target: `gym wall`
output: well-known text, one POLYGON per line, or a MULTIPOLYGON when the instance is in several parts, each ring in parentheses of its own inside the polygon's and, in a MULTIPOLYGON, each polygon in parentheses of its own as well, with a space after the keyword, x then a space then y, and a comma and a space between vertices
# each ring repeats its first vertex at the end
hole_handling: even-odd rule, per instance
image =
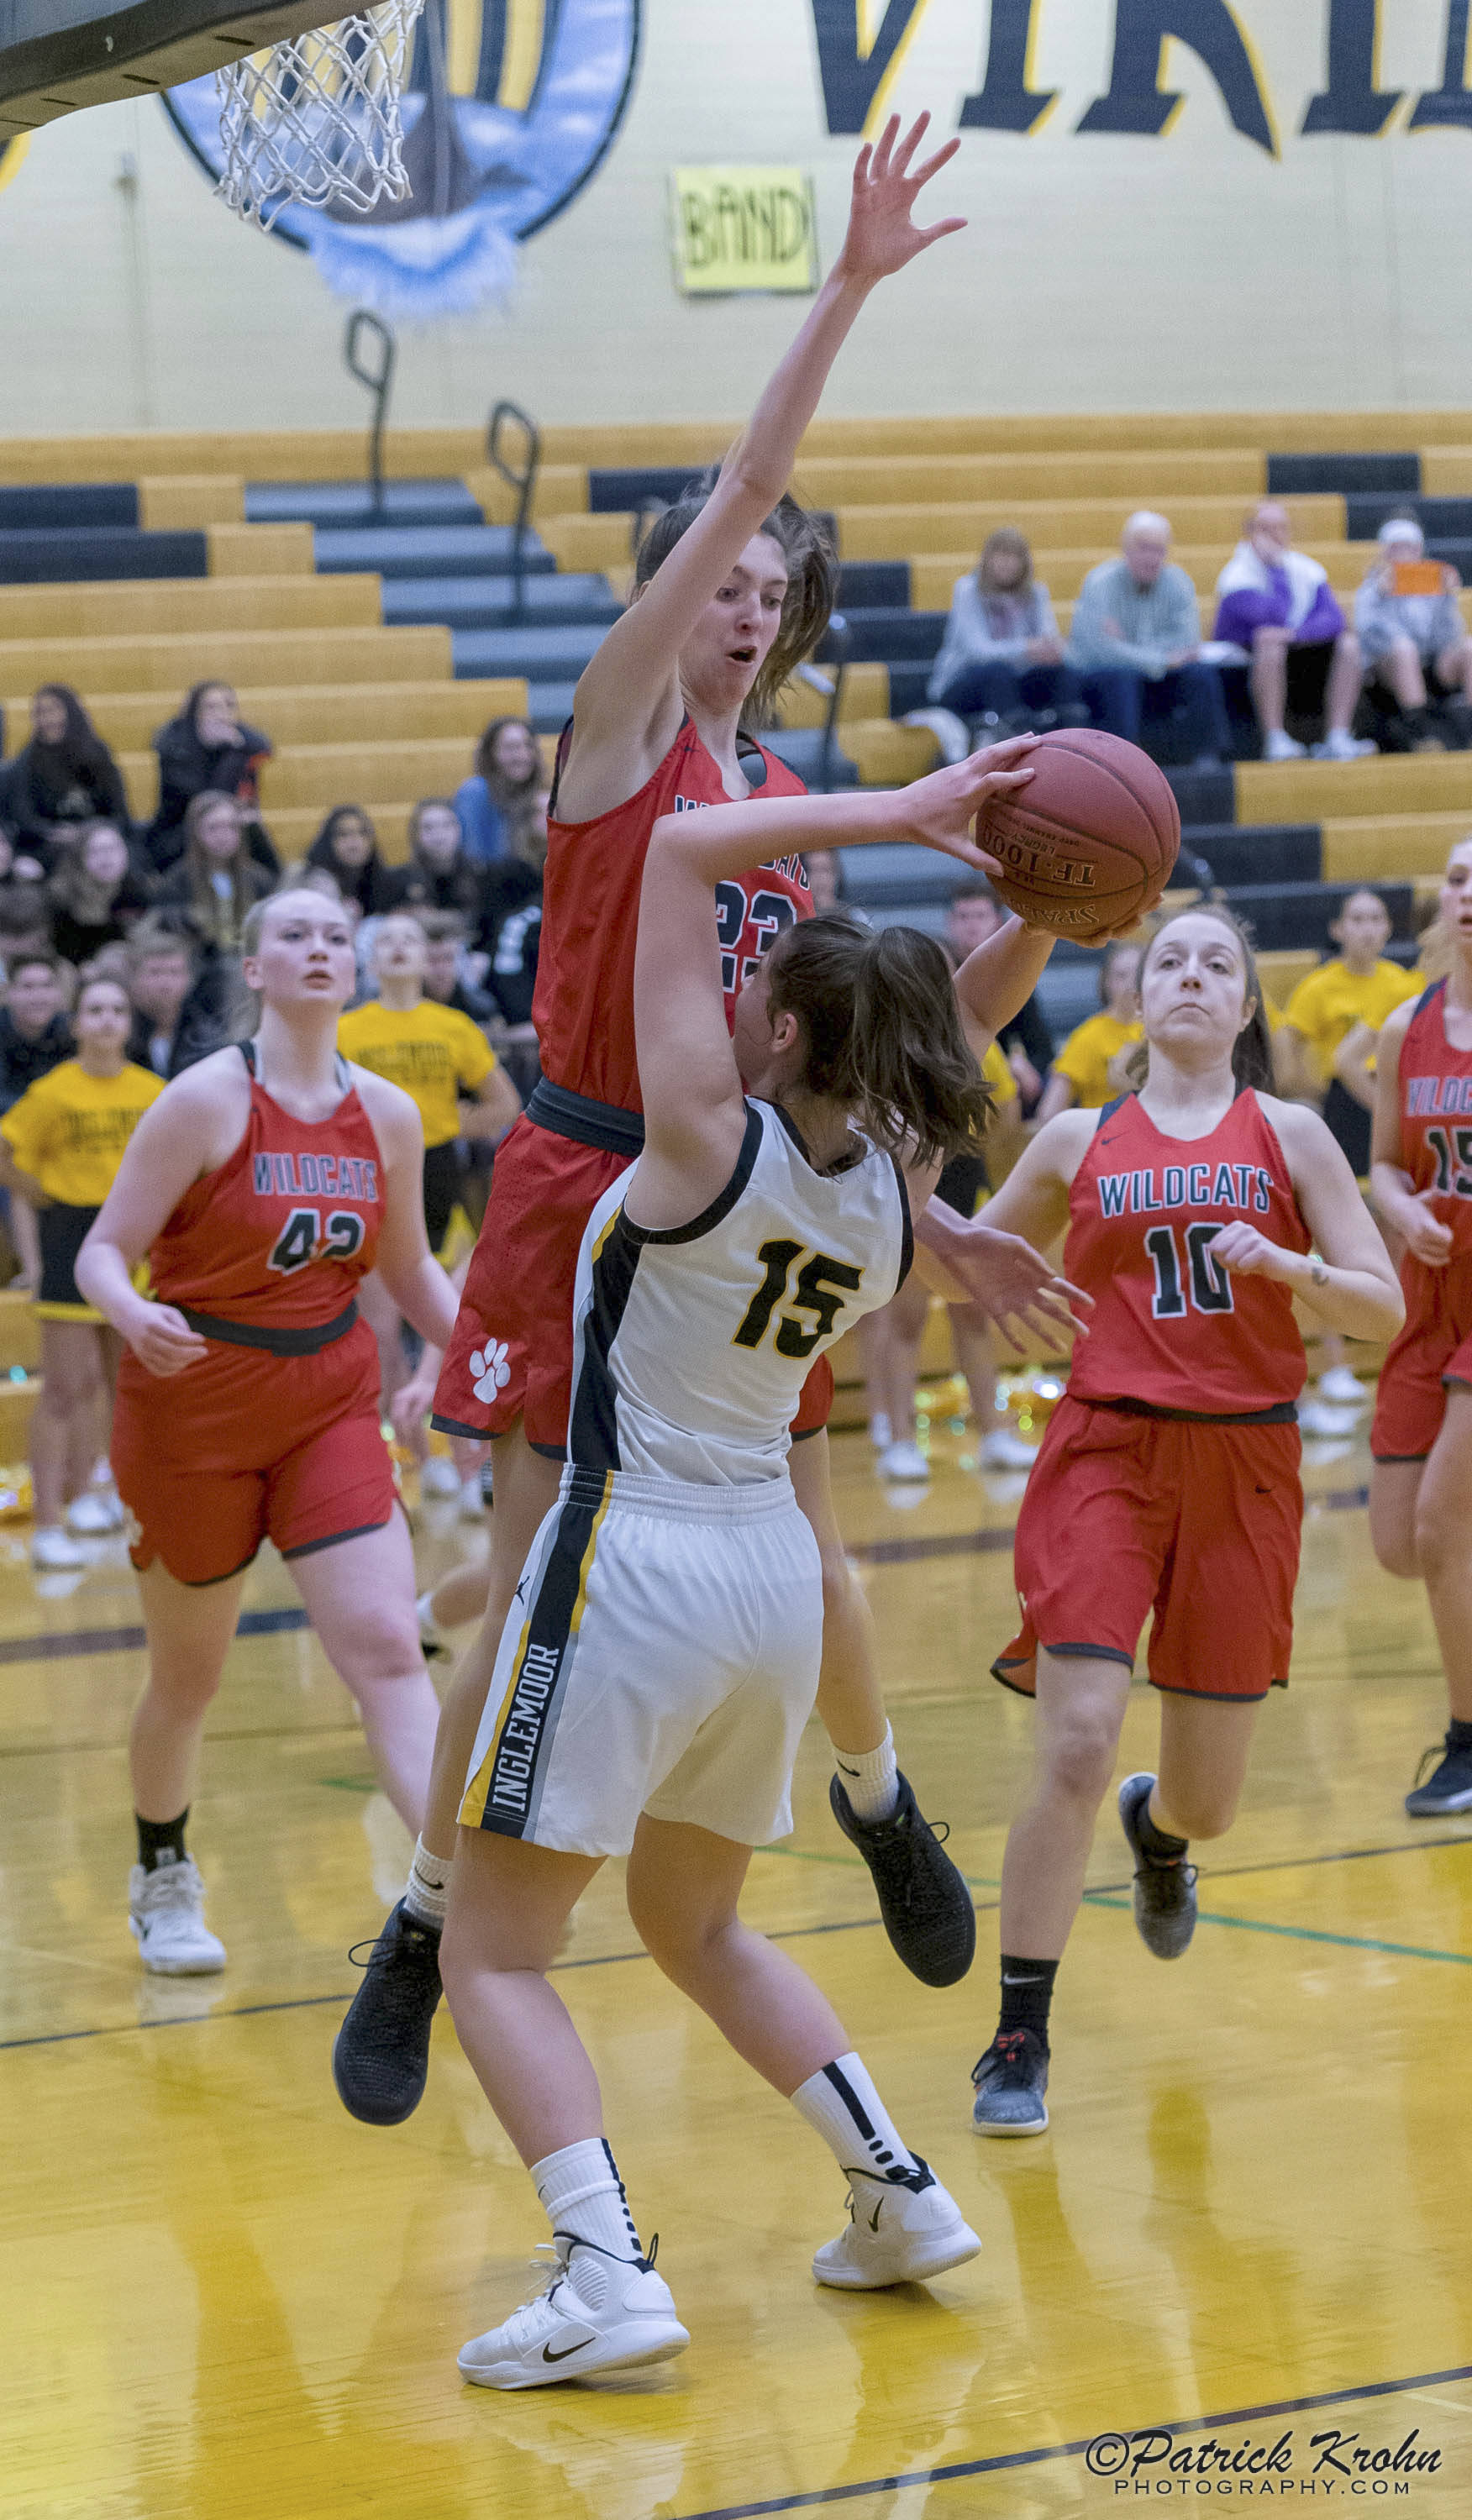
MULTIPOLYGON (((1472 182, 1472 96, 1466 93, 1467 0, 650 0, 627 110, 602 164, 568 207, 521 249, 512 296, 484 313, 401 328, 397 420, 475 423, 495 393, 510 393, 545 421, 736 416, 801 318, 801 298, 681 298, 673 286, 667 191, 671 165, 735 160, 799 166, 813 176, 823 260, 841 241, 850 167, 864 117, 930 107, 940 136, 961 127, 961 155, 936 187, 934 215, 960 209, 971 225, 887 290, 843 357, 826 406, 833 412, 1472 405, 1465 246, 1472 182)), ((339 364, 345 312, 306 254, 245 228, 218 202, 156 99, 65 117, 0 165, 0 432, 195 426, 331 425, 359 419, 364 401, 339 364)))

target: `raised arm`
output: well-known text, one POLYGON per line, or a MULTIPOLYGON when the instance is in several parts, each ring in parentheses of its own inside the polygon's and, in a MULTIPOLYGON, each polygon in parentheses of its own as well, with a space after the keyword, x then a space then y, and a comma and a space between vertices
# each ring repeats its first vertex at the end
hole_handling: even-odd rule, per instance
POLYGON ((849 226, 843 248, 797 338, 767 385, 746 429, 727 456, 711 500, 639 597, 611 628, 579 681, 575 700, 573 747, 564 781, 565 805, 571 820, 590 819, 637 791, 675 738, 683 709, 677 675, 678 653, 703 609, 780 499, 835 358, 872 289, 939 239, 966 225, 955 217, 919 229, 910 216, 918 193, 956 152, 956 139, 916 164, 929 117, 924 113, 901 140, 897 116, 890 119, 877 145, 862 148, 855 165, 849 226))

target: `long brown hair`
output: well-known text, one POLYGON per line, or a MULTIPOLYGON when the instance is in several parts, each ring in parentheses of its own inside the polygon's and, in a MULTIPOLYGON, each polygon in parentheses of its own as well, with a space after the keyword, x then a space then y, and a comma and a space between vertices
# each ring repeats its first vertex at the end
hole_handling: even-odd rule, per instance
MULTIPOLYGON (((774 540, 783 551, 789 573, 777 637, 756 677, 741 717, 744 725, 758 727, 771 723, 781 690, 799 665, 812 652, 825 633, 835 603, 839 566, 830 519, 805 510, 786 492, 759 531, 774 540)), ((713 469, 655 518, 639 546, 632 579, 635 590, 647 584, 711 500, 718 475, 713 469)))
POLYGON ((1008 598, 1024 601, 1030 596, 1034 580, 1033 559, 1030 545, 1020 529, 1003 525, 989 535, 981 550, 976 572, 978 588, 984 597, 1008 598), (993 561, 1003 556, 1022 560, 1023 573, 1013 585, 1003 586, 994 582, 993 561))
POLYGON ((245 833, 243 810, 238 800, 222 791, 206 789, 193 796, 183 818, 185 846, 181 863, 187 879, 189 911, 194 923, 205 937, 226 950, 238 950, 246 917, 265 884, 264 874, 256 880, 245 833), (218 863, 207 854, 200 838, 201 826, 210 813, 224 806, 236 816, 239 838, 236 851, 228 866, 233 895, 228 915, 222 914, 222 901, 211 880, 218 863))
MULTIPOLYGON (((1191 904, 1165 920, 1151 937, 1140 964, 1141 983, 1151 956, 1161 939, 1182 917, 1207 915, 1220 925, 1234 938, 1244 961, 1246 997, 1252 1002, 1252 1012, 1246 1025, 1234 1041, 1231 1058, 1233 1077, 1239 1089, 1246 1087, 1271 1092, 1275 1089, 1271 1038, 1251 932, 1225 902, 1205 900, 1191 904)), ((1126 1070, 1136 1087, 1144 1082, 1148 1069, 1148 1045, 1142 1042, 1128 1059, 1126 1070)))
POLYGON ((897 924, 870 931, 842 916, 820 915, 783 930, 765 958, 770 1008, 796 1016, 807 1049, 804 1086, 843 1103, 876 1145, 925 1165, 973 1148, 993 1107, 989 1090, 962 1029, 948 960, 939 942, 916 929, 897 924))

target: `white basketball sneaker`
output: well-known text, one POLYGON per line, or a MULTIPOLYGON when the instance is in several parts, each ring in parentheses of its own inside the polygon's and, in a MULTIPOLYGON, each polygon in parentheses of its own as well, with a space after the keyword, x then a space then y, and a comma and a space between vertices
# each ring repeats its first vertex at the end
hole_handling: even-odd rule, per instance
POLYGON ((850 2289, 876 2289, 907 2281, 924 2281, 975 2257, 983 2245, 946 2190, 934 2180, 918 2193, 862 2172, 851 2173, 850 2226, 841 2235, 818 2250, 812 2261, 813 2277, 825 2285, 850 2289))
POLYGON ((151 1870, 136 1865, 130 1874, 129 1928, 138 1941, 145 1969, 161 1975, 215 1974, 227 1964, 225 1947, 204 1924, 204 1883, 194 1861, 186 1855, 182 1861, 164 1862, 151 1870))
POLYGON ((558 2239, 557 2264, 547 2290, 494 2328, 466 2343, 456 2361, 463 2376, 478 2386, 518 2391, 579 2378, 594 2371, 635 2367, 673 2358, 687 2348, 690 2336, 678 2319, 669 2287, 653 2271, 653 2258, 625 2261, 611 2257, 591 2243, 558 2239))

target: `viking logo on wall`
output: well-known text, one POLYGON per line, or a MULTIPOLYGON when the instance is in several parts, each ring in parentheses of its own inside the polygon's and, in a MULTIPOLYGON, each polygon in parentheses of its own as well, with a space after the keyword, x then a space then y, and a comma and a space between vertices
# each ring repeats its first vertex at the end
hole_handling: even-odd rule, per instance
MULTIPOLYGON (((506 289, 514 273, 516 246, 557 216, 596 172, 619 127, 631 91, 638 50, 641 0, 425 0, 403 102, 404 160, 413 188, 406 202, 382 201, 371 212, 286 205, 271 233, 308 250, 333 292, 393 318, 469 311, 506 289)), ((219 107, 213 78, 207 75, 167 92, 162 101, 182 137, 212 180, 220 175, 219 107)))

